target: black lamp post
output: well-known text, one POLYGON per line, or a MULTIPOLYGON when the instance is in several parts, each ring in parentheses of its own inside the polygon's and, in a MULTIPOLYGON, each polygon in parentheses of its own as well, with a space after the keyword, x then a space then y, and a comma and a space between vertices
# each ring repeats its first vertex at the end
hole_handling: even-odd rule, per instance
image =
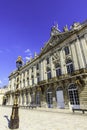
POLYGON ((17 71, 17 84, 15 92, 14 103, 12 109, 12 113, 10 119, 9 128, 11 129, 15 129, 19 128, 19 116, 18 109, 19 111, 18 100, 19 92, 18 88, 19 84, 18 85, 19 77, 19 71, 21 66, 22 68, 22 60, 21 56, 18 56, 18 58, 16 62, 16 66, 18 70, 17 71))

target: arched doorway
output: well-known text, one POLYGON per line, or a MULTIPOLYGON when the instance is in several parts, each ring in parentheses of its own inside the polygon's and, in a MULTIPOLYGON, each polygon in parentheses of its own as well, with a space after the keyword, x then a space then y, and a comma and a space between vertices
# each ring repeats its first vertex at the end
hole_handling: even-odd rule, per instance
POLYGON ((79 98, 77 86, 75 84, 71 84, 68 89, 69 96, 70 104, 71 109, 72 108, 79 109, 80 107, 79 98))
POLYGON ((51 87, 49 87, 47 91, 47 100, 48 108, 52 108, 53 106, 53 95, 51 87))
POLYGON ((57 104, 57 107, 60 108, 65 108, 64 100, 63 91, 62 87, 58 87, 56 91, 57 104))

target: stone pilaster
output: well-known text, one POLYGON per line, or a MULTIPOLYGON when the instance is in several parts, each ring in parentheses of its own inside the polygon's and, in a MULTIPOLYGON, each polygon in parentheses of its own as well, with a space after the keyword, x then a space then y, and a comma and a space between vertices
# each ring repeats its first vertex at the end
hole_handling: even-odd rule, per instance
POLYGON ((46 80, 47 80, 47 76, 46 69, 46 60, 44 58, 43 63, 43 77, 44 75, 43 79, 46 80))
POLYGON ((78 59, 75 47, 75 41, 71 44, 70 49, 71 47, 72 58, 74 66, 74 69, 77 70, 79 69, 79 66, 78 59))
POLYGON ((60 58, 61 66, 62 74, 67 74, 67 70, 65 60, 65 53, 63 49, 60 51, 60 58))
POLYGON ((40 71, 41 81, 43 81, 43 61, 41 61, 40 67, 40 71))
POLYGON ((20 102, 20 106, 22 106, 22 93, 20 93, 20 98, 19 96, 20 100, 19 98, 20 102))
POLYGON ((22 80, 21 78, 22 82, 21 80, 22 89, 24 87, 23 84, 23 72, 22 75, 22 80))
POLYGON ((25 107, 26 103, 26 95, 25 91, 23 95, 24 101, 24 103, 23 103, 25 107))
POLYGON ((13 90, 13 80, 12 78, 10 84, 11 82, 11 90, 13 90))
POLYGON ((34 83, 37 84, 37 79, 36 70, 36 66, 34 66, 34 83))
POLYGON ((87 32, 84 36, 86 44, 87 46, 87 32))
POLYGON ((18 87, 20 90, 21 86, 20 81, 21 79, 19 74, 19 79, 18 83, 19 87, 18 87))
POLYGON ((25 71, 25 87, 29 86, 27 84, 27 71, 25 71))
POLYGON ((30 104, 31 100, 30 102, 30 94, 28 90, 27 95, 27 104, 30 104))
POLYGON ((78 38, 77 37, 76 45, 76 49, 78 57, 79 63, 80 68, 84 68, 85 66, 83 57, 80 44, 81 44, 78 38))
POLYGON ((48 107, 47 102, 47 90, 48 86, 46 85, 43 86, 44 92, 45 93, 41 94, 41 106, 47 108, 48 107))
POLYGON ((84 37, 81 38, 81 43, 83 55, 85 64, 87 64, 87 46, 86 41, 84 37))
POLYGON ((29 70, 29 85, 32 85, 31 73, 31 67, 29 70))
POLYGON ((50 59, 51 72, 53 78, 54 77, 56 76, 55 70, 54 72, 55 68, 52 60, 52 56, 50 59))

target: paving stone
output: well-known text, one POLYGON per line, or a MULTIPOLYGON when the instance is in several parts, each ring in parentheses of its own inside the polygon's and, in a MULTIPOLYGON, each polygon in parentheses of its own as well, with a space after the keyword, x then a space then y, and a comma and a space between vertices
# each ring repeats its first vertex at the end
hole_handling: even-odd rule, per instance
MULTIPOLYGON (((29 109, 21 109, 20 107, 19 112, 19 117, 20 121, 19 124, 19 128, 15 130, 87 130, 87 113, 83 114, 80 112, 73 113, 66 109, 51 109, 45 108, 29 109)), ((4 117, 7 116, 8 116, 8 119, 10 119, 11 111, 12 113, 12 108, 8 107, 0 107, 0 130, 9 130, 8 126, 8 122, 6 118, 4 117)))

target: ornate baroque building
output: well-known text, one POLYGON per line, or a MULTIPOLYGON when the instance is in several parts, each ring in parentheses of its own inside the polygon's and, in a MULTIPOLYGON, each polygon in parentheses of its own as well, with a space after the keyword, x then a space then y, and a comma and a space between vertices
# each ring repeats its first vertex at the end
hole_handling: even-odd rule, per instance
POLYGON ((13 103, 14 94, 16 86, 18 83, 19 93, 19 104, 20 106, 24 106, 29 105, 30 102, 35 104, 39 107, 47 107, 52 108, 56 107, 61 108, 66 108, 66 107, 70 108, 75 107, 73 108, 87 107, 87 21, 86 21, 82 23, 75 23, 72 25, 70 30, 68 30, 67 26, 65 26, 62 32, 58 29, 58 26, 53 26, 51 29, 51 34, 50 38, 43 48, 42 48, 40 53, 37 57, 37 55, 32 59, 20 68, 19 77, 17 74, 17 70, 11 73, 9 77, 9 90, 6 94, 7 100, 7 105, 12 105, 13 103))

